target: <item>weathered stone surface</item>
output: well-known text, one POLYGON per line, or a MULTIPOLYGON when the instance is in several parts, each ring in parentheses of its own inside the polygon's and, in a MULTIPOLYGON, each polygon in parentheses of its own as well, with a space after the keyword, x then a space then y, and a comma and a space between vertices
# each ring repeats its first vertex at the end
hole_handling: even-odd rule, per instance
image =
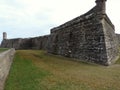
POLYGON ((24 39, 3 40, 1 46, 2 47, 13 47, 17 49, 44 49, 51 53, 64 56, 75 58, 77 58, 81 60, 93 62, 105 65, 109 65, 115 62, 115 61, 118 57, 118 47, 117 38, 115 33, 114 26, 106 14, 105 9, 106 11, 105 4, 106 0, 96 0, 96 6, 86 13, 78 17, 59 26, 52 29, 51 30, 51 34, 47 36, 39 37, 24 39))
POLYGON ((13 59, 12 61, 15 51, 15 49, 9 49, 9 50, 2 53, 0 53, 0 90, 3 90, 4 88, 4 84, 10 69, 10 67, 12 63, 13 59))
MULTIPOLYGON (((106 65, 108 65, 114 62, 114 60, 116 60, 118 56, 118 46, 114 28, 114 26, 109 19, 105 13, 105 7, 104 8, 101 6, 97 4, 95 7, 85 14, 70 21, 58 27, 51 29, 51 35, 50 39, 51 43, 48 50, 50 53, 57 54, 70 57, 77 58, 81 59, 82 60, 94 62, 106 65)), ((105 4, 106 3, 101 3, 104 4, 105 4)), ((104 6, 106 5, 102 5, 104 6)))
POLYGON ((119 46, 120 46, 120 34, 116 34, 119 46))
POLYGON ((3 48, 9 48, 22 49, 42 49, 46 50, 48 43, 48 41, 49 35, 45 35, 47 36, 43 36, 32 38, 25 38, 21 39, 23 38, 13 39, 7 39, 2 41, 1 46, 3 48))

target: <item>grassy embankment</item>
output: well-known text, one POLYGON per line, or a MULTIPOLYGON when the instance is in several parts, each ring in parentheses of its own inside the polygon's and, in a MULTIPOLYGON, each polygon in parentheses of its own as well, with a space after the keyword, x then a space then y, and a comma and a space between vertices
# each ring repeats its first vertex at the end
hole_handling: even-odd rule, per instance
POLYGON ((9 49, 7 48, 0 48, 0 53, 5 51, 9 49))
POLYGON ((14 58, 14 61, 12 65, 10 73, 5 85, 5 90, 120 90, 120 59, 117 64, 107 67, 99 65, 94 64, 90 64, 81 62, 77 62, 73 61, 68 58, 57 56, 52 55, 48 54, 43 51, 26 50, 21 51, 17 51, 17 52, 14 58))

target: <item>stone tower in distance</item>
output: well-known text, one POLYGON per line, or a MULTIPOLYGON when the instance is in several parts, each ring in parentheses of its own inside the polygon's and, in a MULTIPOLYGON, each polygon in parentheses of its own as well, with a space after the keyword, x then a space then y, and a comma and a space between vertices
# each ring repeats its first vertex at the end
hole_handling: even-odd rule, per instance
POLYGON ((5 32, 3 32, 3 40, 6 40, 7 38, 7 33, 5 32))

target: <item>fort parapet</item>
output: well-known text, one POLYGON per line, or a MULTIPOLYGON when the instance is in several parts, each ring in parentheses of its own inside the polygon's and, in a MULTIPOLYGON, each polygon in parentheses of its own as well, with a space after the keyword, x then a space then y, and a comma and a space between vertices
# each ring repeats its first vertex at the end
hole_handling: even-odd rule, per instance
POLYGON ((77 58, 77 59, 89 62, 93 62, 98 63, 104 65, 109 65, 113 63, 117 60, 119 51, 118 46, 117 37, 115 33, 114 26, 108 17, 105 11, 106 11, 106 0, 96 0, 96 6, 86 13, 80 16, 75 18, 72 20, 65 23, 64 24, 59 26, 52 29, 51 30, 51 34, 47 36, 43 36, 39 37, 24 39, 6 39, 2 41, 1 47, 13 47, 17 49, 42 49, 46 50, 50 53, 64 56, 73 58, 77 58))

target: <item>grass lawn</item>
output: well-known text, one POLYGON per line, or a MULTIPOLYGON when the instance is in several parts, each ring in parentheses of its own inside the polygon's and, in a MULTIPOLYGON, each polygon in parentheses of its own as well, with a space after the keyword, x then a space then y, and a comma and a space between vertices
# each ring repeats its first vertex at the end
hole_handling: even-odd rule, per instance
POLYGON ((5 51, 9 49, 7 48, 0 48, 0 53, 5 51))
POLYGON ((47 52, 36 50, 19 50, 21 51, 17 51, 15 57, 14 56, 14 61, 11 68, 10 73, 6 82, 5 86, 5 90, 120 90, 120 65, 119 61, 114 65, 108 67, 99 65, 86 63, 73 61, 68 58, 52 55, 45 53, 47 52))

